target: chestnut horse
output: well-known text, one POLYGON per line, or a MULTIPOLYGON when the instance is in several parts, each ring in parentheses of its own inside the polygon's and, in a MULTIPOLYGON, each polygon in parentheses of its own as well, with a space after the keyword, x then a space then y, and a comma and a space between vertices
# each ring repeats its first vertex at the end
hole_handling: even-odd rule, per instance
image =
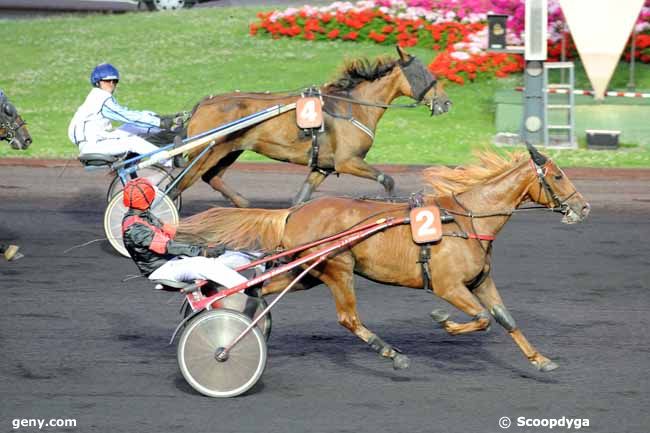
POLYGON ((32 141, 32 139, 22 118, 18 113, 15 107, 6 97, 4 93, 0 89, 0 140, 4 140, 8 141, 11 147, 16 150, 23 150, 28 148, 32 141))
MULTIPOLYGON (((490 152, 482 153, 480 164, 456 169, 438 167, 425 170, 425 181, 436 193, 424 196, 425 205, 436 205, 455 217, 454 222, 443 225, 444 237, 438 243, 430 244, 430 260, 424 260, 429 272, 428 287, 424 287, 470 316, 473 320, 463 323, 453 322, 445 312, 434 310, 431 315, 448 333, 455 335, 484 330, 489 327, 492 317, 505 328, 532 364, 541 371, 549 371, 558 367, 555 363, 541 354, 527 340, 506 308, 491 276, 491 236, 496 236, 517 208, 526 201, 532 201, 562 213, 564 222, 570 224, 580 222, 587 217, 590 207, 559 167, 530 146, 531 159, 524 152, 502 157, 490 152)), ((321 198, 293 208, 279 210, 214 208, 186 219, 178 228, 184 237, 200 237, 209 242, 223 242, 234 248, 288 249, 337 233, 356 225, 384 217, 402 217, 408 215, 408 205, 347 198, 321 198)), ((357 312, 353 273, 381 283, 422 289, 425 279, 420 261, 420 246, 413 242, 409 225, 391 227, 355 244, 351 248, 334 253, 305 279, 301 280, 299 289, 310 288, 322 282, 330 288, 336 305, 339 323, 355 334, 383 356, 393 359, 394 368, 407 368, 409 360, 364 326, 357 312)), ((290 275, 280 275, 263 287, 262 294, 267 295, 281 291, 299 270, 290 275)))
MULTIPOLYGON (((362 59, 347 62, 341 76, 332 83, 319 88, 317 93, 324 100, 324 132, 318 134, 319 151, 315 161, 310 162, 312 151, 312 137, 297 126, 295 109, 249 128, 229 135, 193 166, 180 183, 177 192, 187 189, 200 177, 239 207, 248 207, 250 202, 222 180, 224 172, 245 150, 251 150, 276 160, 311 166, 311 170, 301 190, 294 199, 294 203, 306 201, 331 172, 344 173, 375 180, 383 186, 388 194, 392 194, 394 182, 391 177, 367 164, 363 159, 372 145, 377 124, 392 101, 401 96, 407 96, 429 106, 433 114, 441 114, 448 111, 451 103, 436 79, 421 62, 398 47, 399 60, 379 58, 372 62, 362 59)), ((298 94, 229 93, 204 98, 194 109, 186 132, 190 137, 277 104, 289 104, 297 101, 298 94)), ((188 156, 194 159, 202 149, 198 148, 188 156)))

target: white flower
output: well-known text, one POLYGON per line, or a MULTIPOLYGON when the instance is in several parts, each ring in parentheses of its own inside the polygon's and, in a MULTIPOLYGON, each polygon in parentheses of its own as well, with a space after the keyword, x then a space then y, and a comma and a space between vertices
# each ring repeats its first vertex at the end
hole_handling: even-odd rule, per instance
POLYGON ((468 53, 460 51, 455 51, 450 54, 451 57, 461 61, 463 60, 467 60, 471 57, 470 56, 468 53))

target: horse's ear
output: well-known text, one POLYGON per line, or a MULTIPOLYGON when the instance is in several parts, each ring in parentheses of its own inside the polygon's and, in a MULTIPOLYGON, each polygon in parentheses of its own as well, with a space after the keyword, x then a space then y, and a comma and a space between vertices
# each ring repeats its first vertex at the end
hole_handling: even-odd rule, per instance
POLYGON ((409 60, 411 56, 398 45, 396 45, 396 48, 402 62, 405 62, 409 60))
POLYGON ((526 141, 526 146, 532 159, 535 163, 537 165, 541 167, 542 166, 546 164, 547 160, 547 158, 538 151, 530 142, 526 141))

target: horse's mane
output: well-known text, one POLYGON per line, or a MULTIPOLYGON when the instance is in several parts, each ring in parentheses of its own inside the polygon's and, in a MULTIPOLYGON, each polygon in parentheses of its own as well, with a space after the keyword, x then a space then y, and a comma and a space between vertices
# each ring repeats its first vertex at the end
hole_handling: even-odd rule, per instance
POLYGON ((460 166, 453 168, 442 166, 431 167, 423 170, 423 178, 426 185, 433 189, 435 195, 439 196, 462 193, 470 189, 476 185, 485 183, 509 171, 527 158, 527 154, 523 152, 517 152, 507 153, 503 156, 492 151, 485 150, 474 154, 479 159, 478 163, 464 167, 460 166))
POLYGON ((366 58, 353 59, 345 61, 342 68, 339 72, 338 77, 333 81, 325 85, 325 88, 330 91, 345 91, 353 89, 362 82, 367 81, 373 81, 383 77, 392 71, 397 64, 397 60, 387 56, 381 56, 372 61, 366 58))

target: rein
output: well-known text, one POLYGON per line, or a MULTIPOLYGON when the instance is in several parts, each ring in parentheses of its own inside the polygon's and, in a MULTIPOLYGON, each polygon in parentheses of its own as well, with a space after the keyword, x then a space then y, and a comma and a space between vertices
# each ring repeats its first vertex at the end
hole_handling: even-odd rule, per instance
POLYGON ((421 105, 420 103, 402 104, 387 104, 377 103, 356 99, 355 98, 339 96, 327 93, 319 93, 320 97, 338 100, 350 103, 357 105, 388 109, 389 108, 416 108, 421 105))

